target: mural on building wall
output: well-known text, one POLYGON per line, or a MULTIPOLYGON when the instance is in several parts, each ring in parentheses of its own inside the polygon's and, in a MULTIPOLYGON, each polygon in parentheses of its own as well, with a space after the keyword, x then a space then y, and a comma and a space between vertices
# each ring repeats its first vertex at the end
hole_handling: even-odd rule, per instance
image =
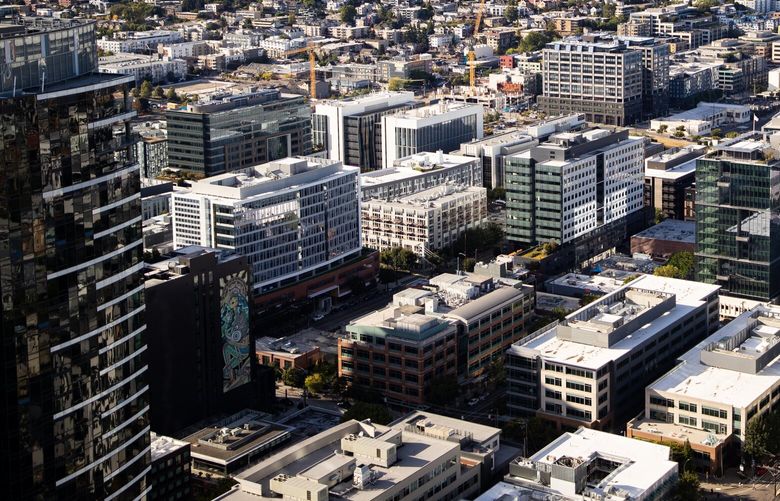
POLYGON ((224 361, 223 376, 223 392, 227 392, 251 381, 251 373, 249 323, 248 286, 247 274, 244 270, 235 274, 220 279, 220 289, 221 299, 220 304, 221 332, 223 344, 223 357, 224 361))

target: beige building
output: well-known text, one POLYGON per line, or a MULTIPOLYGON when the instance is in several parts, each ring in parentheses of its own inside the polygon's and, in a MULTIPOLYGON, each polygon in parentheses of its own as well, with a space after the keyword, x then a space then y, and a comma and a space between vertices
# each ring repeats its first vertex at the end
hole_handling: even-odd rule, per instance
POLYGON ((427 413, 411 414, 387 426, 364 421, 349 420, 285 449, 235 476, 238 483, 231 492, 222 497, 223 501, 266 500, 327 501, 333 499, 345 501, 409 501, 423 499, 472 499, 479 493, 481 476, 492 472, 496 453, 500 447, 500 429, 427 413))
POLYGON ((645 389, 645 415, 628 423, 626 435, 654 441, 683 443, 687 440, 696 453, 696 461, 714 473, 722 469, 724 456, 730 453, 729 443, 744 441, 746 429, 751 422, 767 412, 776 411, 780 406, 780 307, 773 305, 760 305, 744 313, 682 355, 677 366, 645 389))
POLYGON ((483 187, 442 185, 395 200, 390 201, 378 199, 364 200, 361 209, 362 242, 364 246, 381 251, 393 247, 402 247, 413 251, 423 258, 427 251, 436 250, 453 245, 467 229, 475 228, 487 222, 487 189, 483 187))

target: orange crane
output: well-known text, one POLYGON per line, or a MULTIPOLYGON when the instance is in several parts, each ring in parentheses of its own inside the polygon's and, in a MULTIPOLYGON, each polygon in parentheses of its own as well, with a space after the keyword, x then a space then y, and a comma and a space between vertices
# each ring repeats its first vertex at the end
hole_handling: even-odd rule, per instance
POLYGON ((476 72, 476 56, 474 51, 473 44, 475 42, 481 23, 485 6, 485 0, 481 0, 477 11, 475 23, 472 35, 472 41, 471 48, 468 54, 468 58, 470 69, 470 89, 472 96, 475 92, 476 72))
POLYGON ((310 97, 315 100, 317 96, 316 91, 316 60, 314 50, 314 46, 310 45, 306 47, 296 49, 292 49, 285 52, 284 55, 287 56, 308 52, 309 64, 310 97))

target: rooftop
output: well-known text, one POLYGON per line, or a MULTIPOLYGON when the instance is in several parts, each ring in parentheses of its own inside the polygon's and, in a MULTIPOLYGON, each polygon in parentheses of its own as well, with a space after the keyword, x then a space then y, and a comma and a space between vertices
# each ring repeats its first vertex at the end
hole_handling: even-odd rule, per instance
POLYGON ((392 117, 404 119, 419 120, 442 115, 461 110, 474 109, 476 113, 482 110, 481 105, 472 104, 454 101, 441 101, 438 103, 432 104, 395 113, 392 117))
POLYGON ((632 236, 632 238, 644 238, 695 244, 695 233, 696 225, 695 221, 686 221, 671 219, 666 219, 660 223, 650 227, 632 236))
POLYGON ((680 364, 647 388, 653 390, 715 402, 726 402, 735 407, 748 407, 763 394, 780 382, 780 353, 777 349, 780 345, 780 307, 773 305, 762 305, 740 315, 680 357, 680 364))
POLYGON ((599 275, 586 275, 574 273, 569 273, 564 275, 550 280, 545 283, 549 286, 557 286, 570 287, 584 290, 588 292, 595 293, 604 294, 612 292, 620 288, 624 285, 623 280, 599 275))
POLYGON ((426 152, 416 154, 396 160, 392 168, 377 170, 361 174, 360 178, 362 187, 373 187, 409 179, 437 170, 459 167, 465 164, 471 164, 475 162, 474 157, 446 154, 440 151, 433 153, 426 152))
POLYGON ((510 465, 510 474, 505 478, 515 486, 502 483, 480 496, 476 501, 489 501, 505 499, 502 495, 520 493, 519 499, 552 499, 573 500, 588 499, 619 500, 652 498, 663 482, 677 477, 678 464, 670 459, 670 450, 667 446, 644 442, 618 435, 580 427, 576 432, 564 434, 528 459, 519 458, 510 465))
POLYGON ((390 201, 364 199, 363 204, 375 202, 387 206, 391 206, 401 208, 405 207, 432 208, 444 206, 463 197, 475 194, 487 200, 487 189, 480 186, 441 185, 390 201))
POLYGON ((611 361, 616 361, 651 339, 665 328, 678 322, 696 308, 702 305, 709 296, 718 292, 718 286, 683 280, 647 275, 643 275, 621 288, 568 315, 561 323, 513 345, 510 349, 527 356, 535 354, 546 360, 596 370, 611 361))
POLYGON ((170 437, 158 435, 152 431, 151 436, 151 456, 153 461, 166 456, 182 448, 191 446, 188 442, 175 439, 170 437))

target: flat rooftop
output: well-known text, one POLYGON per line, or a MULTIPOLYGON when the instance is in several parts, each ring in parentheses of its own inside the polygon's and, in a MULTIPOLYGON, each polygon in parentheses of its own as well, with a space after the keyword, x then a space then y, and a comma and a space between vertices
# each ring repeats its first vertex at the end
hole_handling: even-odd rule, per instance
POLYGON ((187 442, 175 439, 170 437, 158 435, 152 431, 151 436, 151 456, 153 461, 166 456, 182 448, 190 446, 191 445, 187 442))
POLYGON ((468 433, 471 439, 478 443, 484 443, 496 437, 501 433, 501 429, 472 422, 432 413, 419 411, 416 411, 390 424, 393 427, 404 423, 417 422, 423 422, 428 425, 431 425, 468 433))
POLYGON ((559 277, 548 281, 547 285, 571 287, 582 289, 586 289, 593 292, 604 294, 612 292, 620 288, 624 285, 622 279, 616 279, 599 275, 586 275, 573 273, 569 273, 559 277))
MULTIPOLYGON (((562 339, 558 334, 558 326, 554 326, 529 340, 513 344, 510 350, 520 353, 534 352, 541 356, 544 360, 596 370, 611 361, 616 361, 655 336, 663 329, 678 322, 696 308, 702 305, 707 297, 719 290, 718 286, 683 280, 647 275, 643 275, 620 289, 566 316, 566 322, 576 318, 590 308, 611 300, 611 296, 632 289, 647 290, 675 296, 675 306, 608 347, 598 346, 562 339)), ((598 327, 607 331, 613 323, 611 318, 602 315, 596 323, 604 327, 598 327)), ((581 324, 590 331, 590 321, 579 321, 573 325, 577 329, 581 324)), ((647 309, 628 315, 627 320, 632 320, 647 311, 647 309)), ((630 308, 630 304, 620 308, 630 308)))
POLYGON ((441 102, 395 113, 392 117, 416 120, 437 116, 456 111, 470 108, 481 109, 481 105, 455 101, 441 101, 441 102))
MULTIPOLYGON (((770 330, 767 335, 776 337, 777 330, 780 326, 780 306, 759 306, 755 309, 744 313, 698 344, 679 358, 680 364, 650 385, 648 389, 675 394, 680 396, 722 403, 726 402, 735 407, 748 407, 758 398, 780 382, 780 356, 774 358, 765 366, 755 374, 708 365, 702 362, 702 351, 714 344, 717 350, 717 344, 736 336, 748 325, 748 320, 755 315, 758 320, 758 327, 770 330)), ((739 357, 750 356, 750 352, 758 354, 757 349, 766 342, 759 338, 754 330, 740 346, 734 347, 733 355, 739 357)))
POLYGON ((361 174, 361 187, 373 187, 405 180, 424 175, 432 171, 457 167, 467 164, 475 163, 476 159, 472 157, 442 153, 430 153, 426 152, 416 154, 396 160, 393 167, 385 169, 381 169, 361 174))
POLYGON ((696 225, 695 221, 686 221, 671 219, 667 219, 662 222, 648 228, 632 236, 632 238, 643 238, 679 242, 691 244, 695 244, 695 235, 696 225))
POLYGON ((446 205, 470 195, 480 195, 487 201, 487 189, 483 187, 471 186, 442 185, 425 190, 391 201, 385 201, 381 199, 364 199, 363 204, 378 203, 387 206, 401 208, 408 207, 429 208, 440 207, 446 205))

